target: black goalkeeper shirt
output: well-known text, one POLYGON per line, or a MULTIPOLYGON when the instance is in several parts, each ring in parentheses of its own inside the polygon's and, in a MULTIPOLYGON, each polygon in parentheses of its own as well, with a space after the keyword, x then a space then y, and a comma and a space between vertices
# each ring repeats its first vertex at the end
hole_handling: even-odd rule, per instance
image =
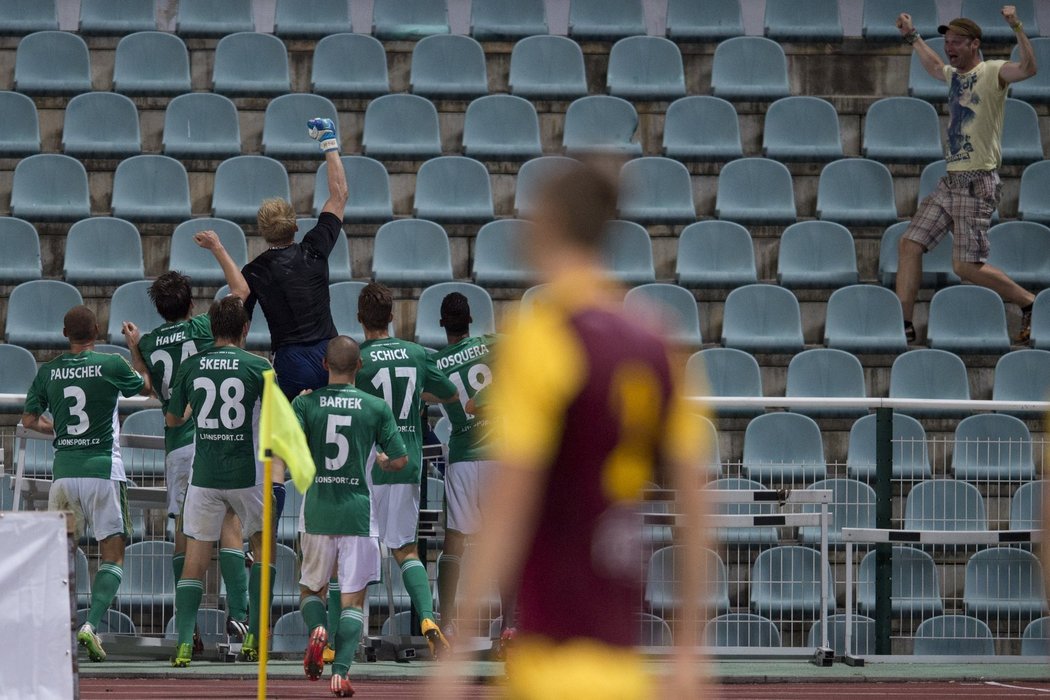
POLYGON ((328 257, 342 231, 342 221, 332 213, 322 211, 315 227, 306 234, 300 243, 265 251, 244 267, 242 273, 251 291, 245 305, 250 317, 257 301, 261 306, 269 326, 273 352, 284 345, 312 343, 337 336, 330 309, 328 257))

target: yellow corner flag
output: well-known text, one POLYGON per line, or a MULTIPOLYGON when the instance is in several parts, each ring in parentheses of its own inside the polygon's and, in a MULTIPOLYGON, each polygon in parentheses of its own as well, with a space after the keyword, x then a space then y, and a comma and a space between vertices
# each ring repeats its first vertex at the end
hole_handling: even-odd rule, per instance
POLYGON ((305 493, 312 483, 315 475, 316 469, 303 432, 289 402, 276 383, 274 370, 264 371, 264 387, 260 419, 259 450, 259 459, 264 460, 268 455, 280 457, 286 464, 299 493, 305 493))

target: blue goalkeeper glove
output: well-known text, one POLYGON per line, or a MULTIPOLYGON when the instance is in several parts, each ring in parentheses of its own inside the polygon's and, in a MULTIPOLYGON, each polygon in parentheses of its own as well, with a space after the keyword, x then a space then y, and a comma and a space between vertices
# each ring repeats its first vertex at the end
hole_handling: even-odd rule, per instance
POLYGON ((314 139, 320 142, 320 146, 323 152, 335 151, 339 151, 339 143, 335 132, 336 128, 335 124, 332 119, 322 118, 314 118, 307 122, 309 136, 314 139))

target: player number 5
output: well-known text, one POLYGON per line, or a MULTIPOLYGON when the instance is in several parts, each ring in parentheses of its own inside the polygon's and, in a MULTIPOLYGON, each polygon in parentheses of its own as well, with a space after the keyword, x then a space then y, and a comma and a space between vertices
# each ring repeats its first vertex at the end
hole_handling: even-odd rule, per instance
POLYGON ((352 416, 334 415, 329 415, 326 430, 326 445, 336 445, 336 454, 334 458, 325 457, 325 468, 329 470, 338 470, 345 464, 349 455, 349 443, 347 437, 338 430, 342 427, 349 429, 352 422, 352 416))

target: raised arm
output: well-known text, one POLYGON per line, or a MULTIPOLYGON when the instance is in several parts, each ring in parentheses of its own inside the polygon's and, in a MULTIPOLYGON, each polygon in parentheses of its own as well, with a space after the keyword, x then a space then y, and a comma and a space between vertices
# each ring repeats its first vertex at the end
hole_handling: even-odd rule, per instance
POLYGON ((146 364, 140 352, 139 345, 141 338, 141 333, 137 326, 133 323, 125 320, 122 325, 122 332, 125 337, 132 359, 132 368, 143 378, 144 384, 139 393, 144 396, 150 396, 152 393, 151 377, 146 364))
POLYGON ((925 70, 933 77, 941 81, 945 80, 943 69, 944 63, 934 50, 925 43, 914 27, 911 16, 907 13, 901 13, 898 17, 896 24, 901 33, 903 39, 913 46, 925 70))
POLYGON ((336 125, 331 119, 316 118, 308 121, 309 135, 320 143, 327 165, 327 173, 329 196, 321 211, 330 213, 342 220, 348 196, 348 189, 345 172, 339 153, 339 143, 336 134, 336 125))
POLYGON ((194 241, 201 247, 210 251, 220 265, 232 296, 236 296, 243 301, 247 299, 250 292, 248 285, 240 270, 222 244, 217 234, 212 230, 199 231, 194 236, 194 241))
POLYGON ((1036 75, 1038 67, 1032 46, 1023 29, 1023 25, 1017 17, 1015 6, 1007 5, 1002 8, 1001 12, 1005 20, 1015 33, 1020 51, 1020 62, 1008 62, 1001 67, 999 74, 1000 84, 1004 86, 1008 84, 1020 81, 1036 75))

